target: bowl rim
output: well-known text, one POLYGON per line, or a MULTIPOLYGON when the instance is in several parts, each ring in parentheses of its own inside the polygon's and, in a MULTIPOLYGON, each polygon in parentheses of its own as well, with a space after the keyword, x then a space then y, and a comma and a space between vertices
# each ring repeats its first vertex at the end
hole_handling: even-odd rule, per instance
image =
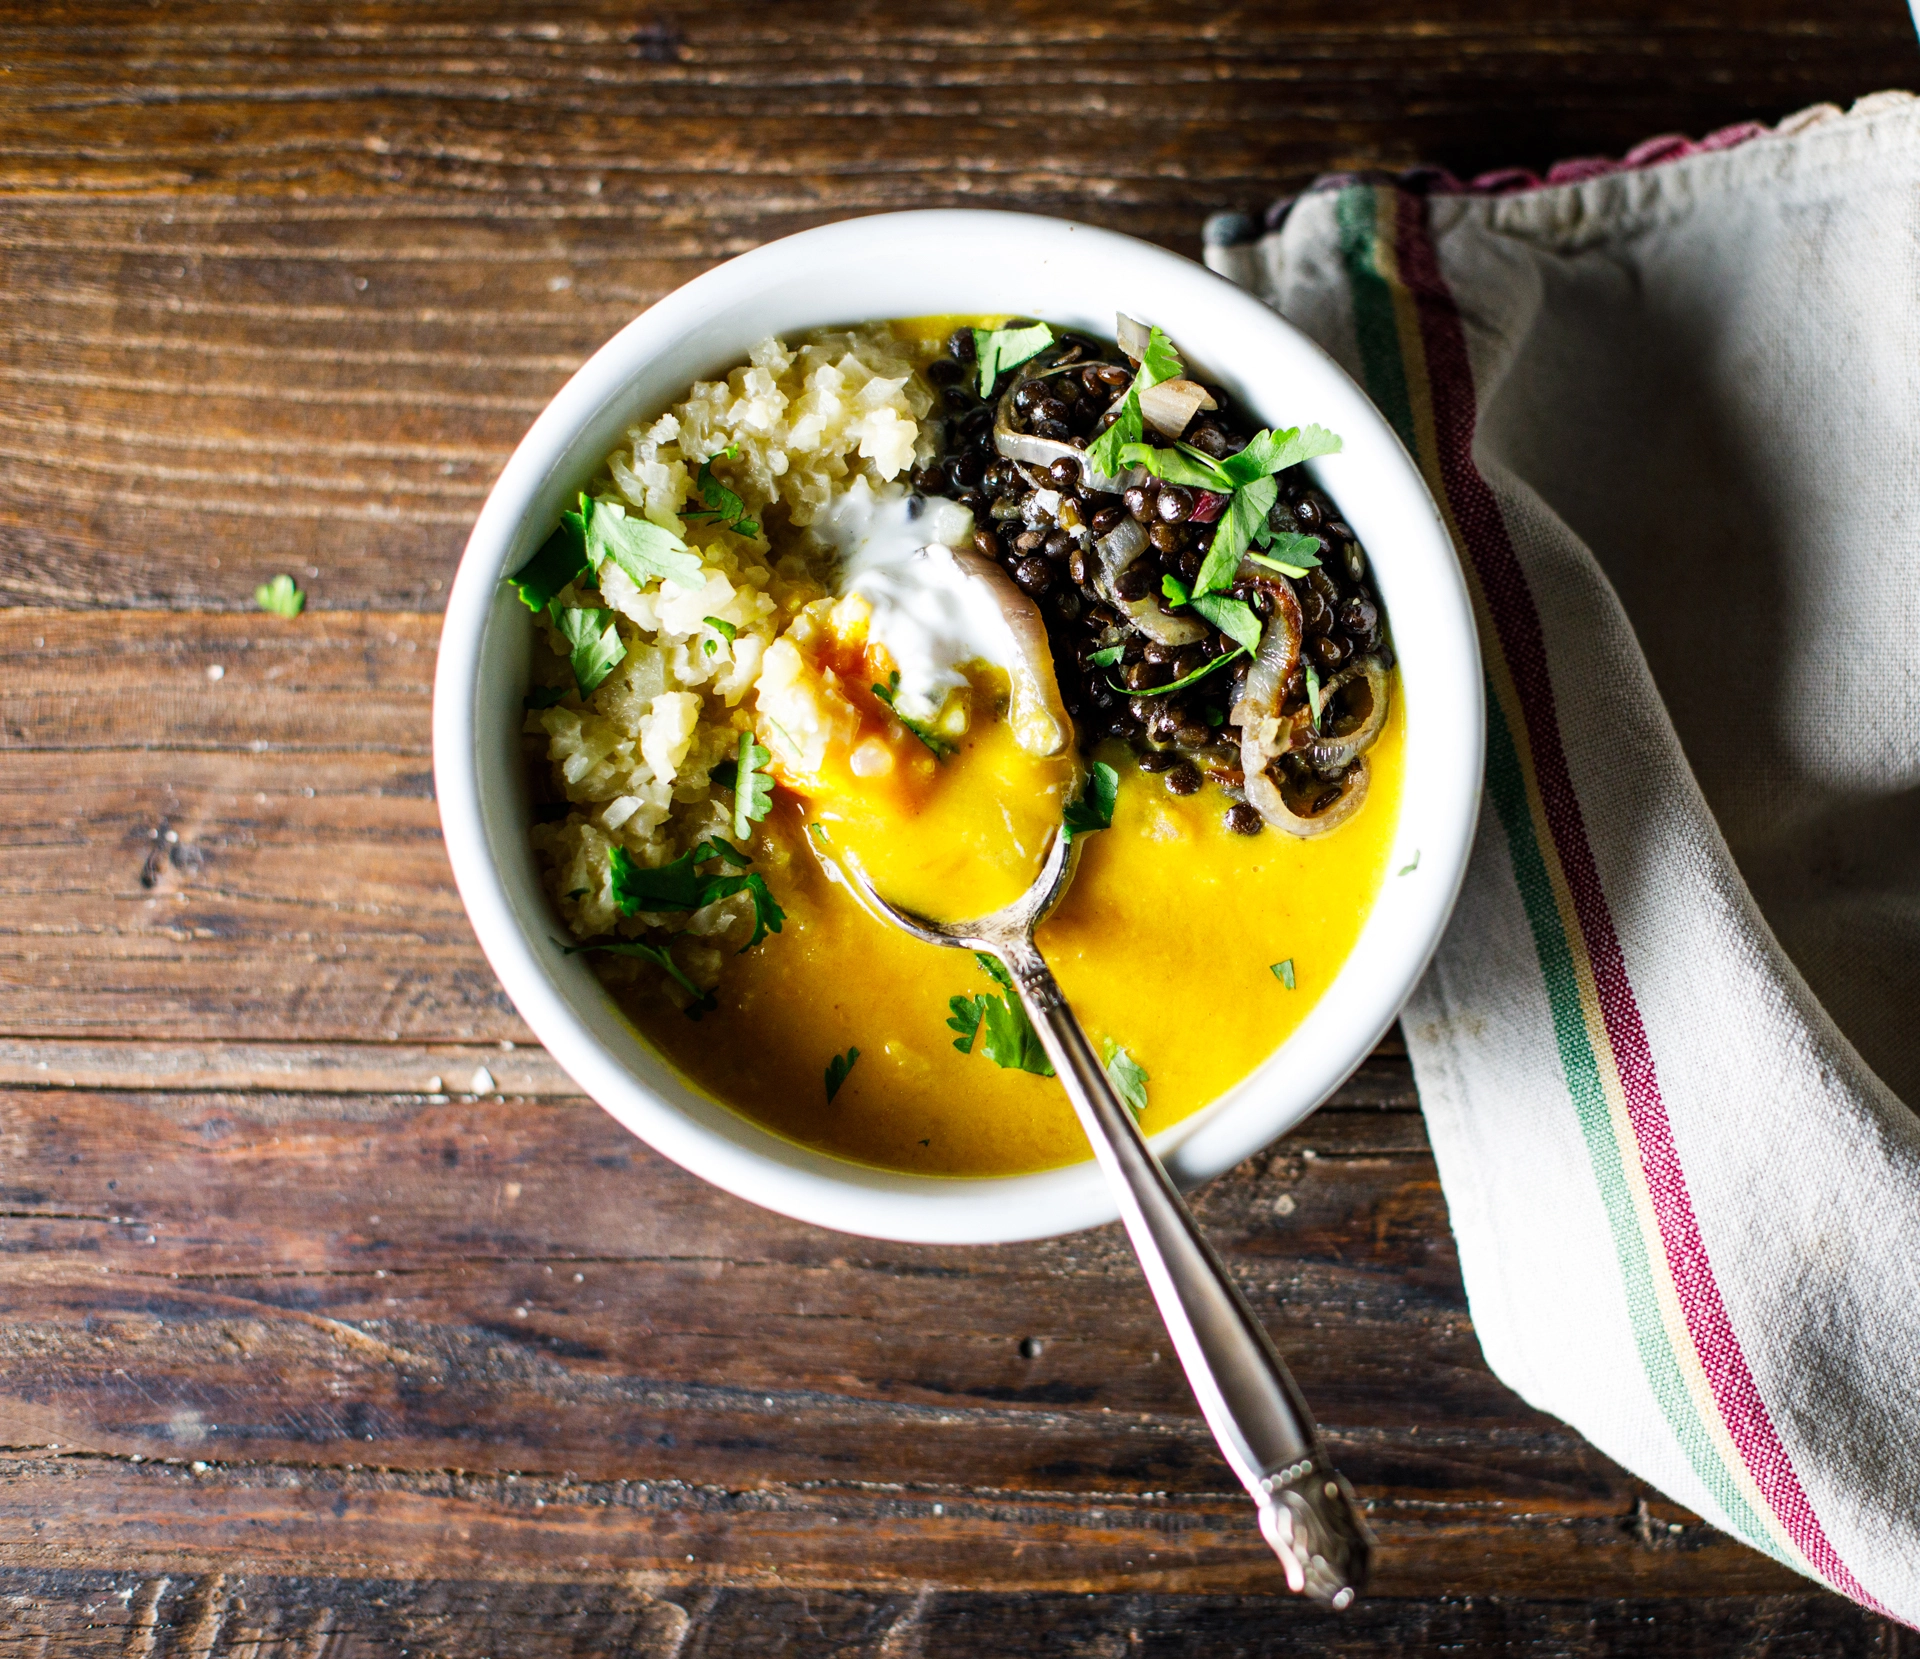
MULTIPOLYGON (((569 480, 578 488, 585 435, 618 412, 622 430, 653 407, 635 391, 651 365, 706 334, 736 342, 717 361, 739 362, 757 338, 859 320, 842 312, 728 337, 714 322, 819 286, 857 260, 925 261, 918 292, 931 290, 933 261, 976 238, 996 249, 995 280, 1005 286, 1007 269, 1120 273, 1142 290, 1175 289, 1288 360, 1288 374, 1313 383, 1347 449, 1312 469, 1359 531, 1378 494, 1398 503, 1392 566, 1418 583, 1424 681, 1418 703, 1409 698, 1408 783, 1413 784, 1415 736, 1453 746, 1419 805, 1417 842, 1407 843, 1412 788, 1403 796, 1388 875, 1411 843, 1419 878, 1392 897, 1396 949, 1375 951, 1384 982, 1336 1001, 1389 905, 1382 890, 1347 961, 1300 1026, 1237 1088, 1151 1139, 1175 1180, 1185 1187, 1219 1174, 1303 1120, 1360 1065, 1393 1022, 1436 948, 1464 879, 1480 806, 1485 713, 1477 637, 1464 574, 1440 510, 1397 433, 1326 350, 1259 300, 1190 259, 1120 233, 1041 215, 939 208, 845 219, 765 244, 705 272, 649 307, 599 348, 547 404, 507 461, 479 513, 451 587, 440 641, 433 702, 433 777, 444 839, 462 901, 489 962, 528 1026, 579 1086, 654 1150, 734 1195, 799 1220, 866 1236, 933 1244, 1010 1242, 1065 1233, 1116 1219, 1118 1210, 1092 1159, 1040 1174, 993 1177, 921 1176, 874 1168, 797 1145, 689 1088, 634 1031, 577 961, 542 949, 494 849, 506 803, 484 788, 483 705, 489 634, 532 623, 500 579, 538 544, 527 528, 569 480), (1360 512, 1326 473, 1370 489, 1360 512), (1276 1080, 1281 1054, 1301 1076, 1290 1090, 1276 1080), (1319 1016, 1332 1006, 1346 1015, 1338 1031, 1319 1016)), ((904 317, 1013 307, 904 304, 867 315, 904 317)), ((1387 572, 1374 539, 1362 534, 1386 598, 1387 572)), ((1405 622, 1394 630, 1406 684, 1405 622)), ((530 862, 522 811, 516 856, 530 862)))

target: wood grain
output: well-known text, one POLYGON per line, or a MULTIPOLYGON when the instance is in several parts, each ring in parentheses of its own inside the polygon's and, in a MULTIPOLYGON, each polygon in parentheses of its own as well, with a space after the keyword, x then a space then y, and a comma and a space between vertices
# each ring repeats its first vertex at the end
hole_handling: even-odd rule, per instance
POLYGON ((267 13, 203 4, 50 8, 0 31, 8 71, 0 138, 11 194, 0 200, 0 283, 13 317, 0 358, 0 602, 248 609, 254 584, 282 568, 309 583, 316 607, 437 609, 482 493, 520 433, 574 366, 633 313, 719 258, 826 218, 905 207, 974 205, 1067 214, 1196 252, 1199 220, 1210 209, 1255 211, 1324 170, 1437 162, 1462 172, 1623 149, 1652 133, 1768 118, 1911 78, 1920 62, 1899 0, 1860 0, 1841 11, 1792 0, 1743 5, 1733 26, 1723 0, 1583 6, 1476 0, 1360 0, 1191 14, 1132 0, 1100 7, 840 4, 574 5, 551 17, 454 5, 280 5, 267 13))
POLYGON ((1920 58, 1899 0, 1346 0, 1192 8, 799 1, 615 3, 57 3, 0 9, 0 1333, 0 1653, 187 1655, 605 1654, 945 1659, 949 1655, 1899 1655, 1913 1639, 1711 1531, 1502 1388, 1479 1356, 1403 1046, 1392 1038, 1308 1125, 1204 1191, 1202 1218, 1297 1369, 1385 1543, 1375 1597, 1339 1619, 1287 1599, 1171 1362, 1135 1269, 1111 1229, 1014 1249, 929 1251, 818 1232, 748 1208, 664 1163, 579 1096, 508 1006, 466 927, 437 837, 428 719, 439 607, 477 504, 530 418, 599 343, 650 301, 733 252, 848 213, 949 205, 1067 214, 1194 252, 1205 212, 1254 212, 1328 168, 1533 166, 1913 82, 1920 58), (252 611, 254 584, 281 570, 300 578, 311 608, 291 623, 252 611))

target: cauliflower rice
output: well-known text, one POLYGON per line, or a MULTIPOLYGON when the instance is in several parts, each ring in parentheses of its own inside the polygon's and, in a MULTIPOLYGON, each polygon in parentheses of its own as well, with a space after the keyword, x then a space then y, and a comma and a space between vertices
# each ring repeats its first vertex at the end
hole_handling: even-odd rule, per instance
MULTIPOLYGON (((692 589, 669 579, 638 585, 610 559, 560 592, 560 605, 602 605, 613 612, 625 657, 589 697, 580 697, 568 660, 569 646, 548 613, 538 623, 549 652, 537 654, 534 684, 559 700, 526 716, 526 739, 550 770, 554 790, 547 810, 565 817, 536 825, 532 839, 559 910, 577 939, 673 931, 675 961, 703 989, 715 985, 729 953, 744 945, 754 926, 751 899, 739 893, 686 916, 620 915, 613 899, 609 854, 618 845, 640 866, 659 867, 711 837, 733 842, 733 790, 712 780, 713 768, 733 758, 753 719, 742 706, 779 637, 799 620, 799 636, 817 628, 827 595, 823 546, 806 531, 833 497, 863 475, 871 485, 889 483, 925 457, 922 432, 932 396, 890 330, 883 325, 809 334, 793 347, 768 337, 723 381, 695 383, 685 400, 651 422, 633 427, 588 489, 603 511, 610 505, 679 535, 703 564, 704 584, 692 589), (701 509, 693 479, 702 461, 742 499, 759 532, 752 536, 685 513, 701 509)), ((606 956, 596 966, 615 983, 654 975, 630 957, 606 956)), ((685 991, 662 978, 664 992, 684 1005, 685 991)))

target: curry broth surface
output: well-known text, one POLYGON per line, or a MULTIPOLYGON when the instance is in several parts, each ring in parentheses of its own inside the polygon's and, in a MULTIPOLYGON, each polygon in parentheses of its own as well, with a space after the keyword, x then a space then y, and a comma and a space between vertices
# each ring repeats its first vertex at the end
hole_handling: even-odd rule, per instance
MULTIPOLYGON (((1097 1050, 1106 1037, 1124 1046, 1152 1077, 1142 1127, 1150 1134, 1176 1123, 1240 1083, 1300 1024, 1346 960, 1383 881, 1399 817, 1405 720, 1396 673, 1388 723, 1369 752, 1370 796, 1351 821, 1322 838, 1301 840, 1271 830, 1250 838, 1225 831, 1216 789, 1179 799, 1113 753, 1122 780, 1111 829, 1088 836, 1074 884, 1038 939, 1097 1050), (1291 958, 1296 988, 1288 991, 1270 967, 1291 958)), ((947 1022, 949 997, 999 990, 967 953, 927 946, 872 919, 825 871, 808 846, 805 805, 783 794, 756 838, 754 853, 786 915, 784 931, 727 964, 715 1010, 694 1023, 652 991, 625 995, 629 1016, 694 1087, 791 1140, 865 1164, 932 1175, 1006 1175, 1083 1161, 1090 1152, 1059 1083, 956 1052, 947 1022), (822 1081, 828 1060, 855 1045, 861 1056, 831 1104, 822 1081)))

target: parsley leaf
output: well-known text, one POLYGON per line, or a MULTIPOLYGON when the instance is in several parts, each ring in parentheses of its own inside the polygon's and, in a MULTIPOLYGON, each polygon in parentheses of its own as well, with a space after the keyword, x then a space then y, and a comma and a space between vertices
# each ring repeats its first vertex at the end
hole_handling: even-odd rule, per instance
POLYGON ((1310 425, 1277 432, 1267 429, 1257 434, 1241 452, 1223 459, 1220 465, 1236 487, 1279 472, 1308 460, 1338 452, 1342 447, 1342 439, 1319 425, 1310 425))
POLYGON ((861 1052, 857 1046, 851 1046, 843 1055, 834 1055, 825 1069, 825 1091, 827 1102, 831 1104, 859 1058, 861 1052))
POLYGON ((712 990, 704 990, 674 963, 667 948, 653 946, 642 941, 620 940, 561 948, 565 954, 601 953, 627 956, 649 962, 666 973, 694 999, 683 1011, 689 1019, 697 1021, 704 1012, 712 1010, 717 1004, 712 990))
POLYGON ((687 589, 703 587, 706 574, 700 556, 689 551, 680 537, 644 518, 631 516, 619 502, 599 501, 585 495, 580 497, 587 558, 596 572, 609 557, 641 588, 654 579, 669 579, 687 589))
POLYGON ((982 1054, 1003 1069, 1018 1069, 1042 1077, 1055 1075, 1038 1036, 1012 989, 1011 978, 997 960, 983 953, 975 953, 983 969, 1009 992, 1005 997, 986 994, 953 997, 949 1001, 950 1016, 946 1025, 961 1034, 952 1045, 962 1053, 972 1053, 977 1045, 982 1054))
POLYGON ((711 616, 702 618, 703 624, 711 628, 722 637, 730 642, 736 639, 738 630, 736 625, 722 618, 711 616))
POLYGON ((1311 724, 1316 733, 1320 730, 1324 699, 1320 678, 1314 666, 1303 654, 1302 665, 1305 688, 1309 705, 1311 724))
POLYGON ((523 707, 528 710, 535 711, 554 707, 564 700, 566 693, 562 687, 538 687, 531 691, 523 700, 523 707))
POLYGON ((1152 327, 1143 358, 1113 423, 1087 446, 1087 467, 1106 477, 1120 477, 1129 467, 1125 455, 1129 447, 1140 444, 1144 436, 1144 424, 1139 404, 1139 393, 1147 387, 1185 375, 1185 367, 1171 341, 1159 327, 1152 327))
POLYGON ((761 770, 771 759, 770 751, 756 742, 750 732, 741 732, 734 774, 733 832, 737 839, 745 839, 750 833, 752 823, 766 817, 771 809, 772 780, 761 770))
POLYGON ((1170 572, 1162 575, 1161 585, 1163 595, 1168 602, 1176 608, 1187 604, 1192 596, 1184 581, 1170 572))
POLYGON ((1296 989, 1296 979, 1294 961, 1290 958, 1270 965, 1270 970, 1289 991, 1296 989))
MULTIPOLYGON (((725 528, 750 539, 760 536, 760 525, 747 516, 745 501, 713 473, 712 460, 738 458, 738 444, 729 444, 725 449, 701 462, 694 480, 694 488, 705 508, 681 515, 687 519, 715 519, 725 528)), ((729 629, 727 638, 734 637, 729 629)))
POLYGON ((559 526, 522 567, 508 578, 529 610, 537 615, 545 611, 555 597, 571 582, 588 570, 584 519, 580 513, 565 512, 559 526))
POLYGON ((1151 1075, 1124 1049, 1109 1038, 1103 1040, 1102 1057, 1109 1082, 1126 1106, 1137 1115, 1143 1114, 1148 1107, 1147 1087, 1151 1075))
POLYGON ((944 759, 955 752, 955 746, 936 732, 929 724, 901 714, 896 705, 896 701, 901 679, 900 671, 894 670, 885 686, 875 683, 870 688, 874 696, 888 708, 907 730, 938 758, 944 759))
POLYGON ((1200 593, 1193 596, 1190 602, 1193 610, 1216 628, 1230 637, 1250 652, 1258 651, 1263 632, 1263 624, 1250 607, 1241 601, 1216 593, 1200 593))
POLYGON ((1124 696, 1161 696, 1186 688, 1248 653, 1245 646, 1236 646, 1234 650, 1214 659, 1193 673, 1162 686, 1136 689, 1110 682, 1114 690, 1124 696))
POLYGON ((256 604, 261 610, 290 619, 299 616, 305 608, 306 596, 290 575, 283 573, 274 577, 270 582, 257 586, 255 592, 256 604))
POLYGON ((1089 653, 1088 662, 1096 666, 1109 667, 1120 662, 1124 655, 1124 645, 1113 645, 1089 653))
POLYGON ((741 953, 761 942, 768 932, 781 932, 784 914, 760 873, 699 875, 694 866, 718 860, 742 869, 752 862, 751 857, 718 838, 710 838, 668 864, 653 868, 637 866, 623 848, 616 846, 609 851, 613 899, 621 914, 691 912, 743 891, 751 895, 755 916, 755 931, 741 953))
POLYGON ((1211 457, 1184 444, 1176 449, 1162 448, 1143 441, 1125 445, 1120 456, 1123 465, 1142 467, 1154 476, 1164 481, 1184 486, 1204 489, 1221 494, 1230 494, 1237 486, 1211 457))
POLYGON ((1063 829, 1068 838, 1109 828, 1117 799, 1118 772, 1105 762, 1095 762, 1091 768, 1080 796, 1066 807, 1063 817, 1063 829))
POLYGON ((1273 560, 1307 569, 1317 567, 1320 561, 1318 556, 1322 548, 1321 539, 1315 535, 1296 532, 1282 532, 1270 531, 1261 544, 1273 560))
POLYGON ((1053 342, 1054 337, 1050 328, 1042 323, 1023 329, 972 330, 979 373, 979 390, 981 398, 990 398, 1000 373, 1029 360, 1053 342))
POLYGON ((552 620, 569 645, 571 665, 581 697, 590 696, 625 657, 627 649, 619 637, 612 611, 587 607, 561 607, 556 605, 551 608, 552 620))
POLYGON ((957 995, 949 999, 950 1016, 945 1024, 962 1035, 953 1041, 953 1047, 963 1054, 970 1054, 981 1022, 980 1004, 985 998, 957 995))
POLYGON ((1230 586, 1242 556, 1262 526, 1277 497, 1277 485, 1271 477, 1262 477, 1235 489, 1217 525, 1209 551, 1195 582, 1196 593, 1207 593, 1230 586))

